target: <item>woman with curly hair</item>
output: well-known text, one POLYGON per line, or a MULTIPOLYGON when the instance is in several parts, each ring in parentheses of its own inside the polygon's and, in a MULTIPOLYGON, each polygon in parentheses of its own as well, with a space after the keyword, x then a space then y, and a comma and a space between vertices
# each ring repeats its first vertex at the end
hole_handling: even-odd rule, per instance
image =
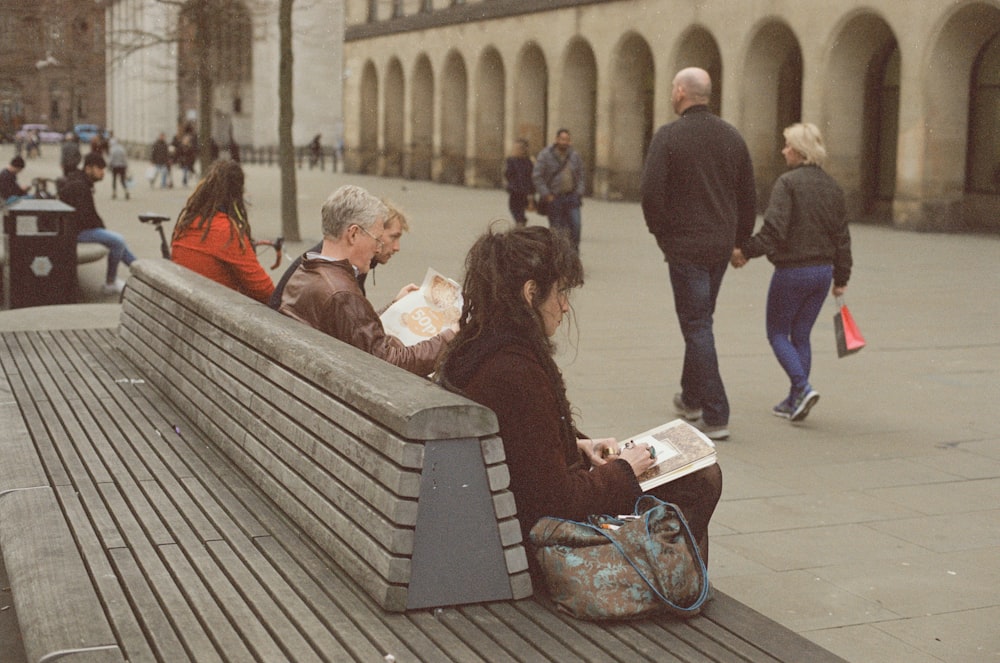
POLYGON ((258 261, 252 243, 252 237, 244 199, 244 174, 239 164, 233 161, 217 161, 189 198, 179 215, 172 238, 172 255, 175 262, 266 304, 274 288, 273 282, 258 261))
MULTIPOLYGON (((541 226, 529 226, 496 233, 492 228, 477 240, 466 257, 461 326, 436 374, 441 384, 487 407, 496 414, 510 476, 510 482, 525 543, 532 527, 543 515, 583 521, 590 514, 630 514, 641 491, 637 477, 652 466, 653 460, 647 443, 625 448, 612 438, 588 439, 576 429, 563 378, 553 356, 553 337, 569 309, 569 292, 584 283, 581 260, 565 235, 541 226)), ((651 493, 678 506, 687 518, 704 559, 708 559, 708 523, 721 494, 722 476, 718 465, 712 466, 652 489, 651 493)), ((532 573, 537 574, 533 555, 528 555, 532 573)))

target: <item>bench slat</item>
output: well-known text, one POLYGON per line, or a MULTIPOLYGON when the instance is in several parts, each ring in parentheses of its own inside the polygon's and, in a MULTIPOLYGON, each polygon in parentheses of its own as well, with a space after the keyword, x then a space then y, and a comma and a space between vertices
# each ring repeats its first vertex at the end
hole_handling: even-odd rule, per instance
MULTIPOLYGON (((116 627, 129 661, 182 661, 191 660, 174 626, 179 617, 175 612, 168 615, 128 548, 116 548, 108 551, 109 566, 127 591, 128 608, 132 614, 115 615, 116 627), (120 628, 123 623, 131 628, 125 629, 120 628)), ((195 622, 192 627, 185 628, 183 617, 178 627, 183 629, 191 647, 199 653, 199 658, 208 661, 221 661, 209 639, 195 622), (201 643, 195 639, 201 635, 201 643)))
POLYGON ((124 662, 115 637, 52 488, 41 487, 8 491, 0 495, 0 547, 13 591, 14 603, 28 660, 38 661, 56 652, 95 649, 106 650, 101 656, 124 662))

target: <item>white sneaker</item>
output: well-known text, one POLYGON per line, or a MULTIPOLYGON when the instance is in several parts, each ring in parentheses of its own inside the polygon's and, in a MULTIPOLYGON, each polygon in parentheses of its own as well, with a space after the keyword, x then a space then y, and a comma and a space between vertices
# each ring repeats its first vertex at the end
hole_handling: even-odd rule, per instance
POLYGON ((106 295, 120 294, 124 289, 126 283, 122 280, 118 279, 111 283, 107 283, 102 286, 102 293, 106 295))
POLYGON ((711 440, 716 441, 727 440, 730 436, 730 432, 726 424, 711 425, 706 423, 703 419, 699 419, 691 423, 707 437, 711 440))
POLYGON ((673 403, 676 413, 689 421, 693 421, 701 418, 703 409, 690 407, 684 402, 682 393, 675 393, 673 399, 673 403))

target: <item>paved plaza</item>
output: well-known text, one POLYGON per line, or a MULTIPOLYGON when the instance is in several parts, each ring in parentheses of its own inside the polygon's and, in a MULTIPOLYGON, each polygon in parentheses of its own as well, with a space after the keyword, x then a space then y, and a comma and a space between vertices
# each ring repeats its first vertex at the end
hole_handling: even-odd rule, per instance
MULTIPOLYGON (((723 498, 712 524, 711 575, 717 588, 852 662, 1000 662, 1000 413, 1000 237, 906 233, 885 227, 852 226, 855 267, 846 298, 869 344, 860 354, 838 360, 832 330, 834 303, 829 299, 813 333, 814 357, 811 381, 822 397, 805 422, 796 425, 771 416, 771 407, 785 396, 788 384, 764 337, 764 305, 771 267, 763 258, 726 274, 714 326, 722 371, 732 408, 730 440, 719 443, 719 461, 726 477, 723 498)), ((589 435, 626 437, 674 418, 670 397, 677 391, 683 350, 665 265, 636 204, 588 200, 584 204, 582 253, 587 283, 573 295, 574 318, 558 335, 559 355, 580 429, 589 435)), ((411 232, 403 238, 402 252, 368 279, 368 295, 378 308, 408 282, 420 282, 428 265, 460 280, 465 251, 492 219, 508 219, 505 192, 305 170, 298 171, 301 241, 288 247, 285 263, 319 239, 319 209, 327 195, 344 182, 359 184, 399 205, 410 216, 411 232)), ((175 172, 175 189, 153 189, 139 180, 129 201, 111 199, 110 177, 97 185, 97 207, 109 228, 121 232, 141 259, 161 260, 157 233, 136 218, 143 211, 176 217, 191 189, 183 189, 175 172)), ((104 261, 79 267, 85 304, 0 312, 0 330, 115 326, 118 298, 100 295, 104 261)), ((280 235, 278 168, 247 166, 251 224, 258 239, 280 235)), ((57 175, 57 150, 50 147, 42 159, 29 160, 20 182, 57 175)), ((132 170, 140 178, 148 164, 136 161, 132 170)), ((9 593, 0 593, 0 608, 10 604, 9 593)), ((264 253, 260 260, 269 268, 274 254, 264 253)))

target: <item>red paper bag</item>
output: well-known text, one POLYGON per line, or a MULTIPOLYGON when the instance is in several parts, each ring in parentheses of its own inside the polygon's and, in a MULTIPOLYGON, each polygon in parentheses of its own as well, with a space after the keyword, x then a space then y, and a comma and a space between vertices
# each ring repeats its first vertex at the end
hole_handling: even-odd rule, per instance
POLYGON ((865 341, 842 297, 837 297, 837 303, 840 309, 834 318, 834 325, 838 356, 841 358, 859 351, 865 346, 865 341))

